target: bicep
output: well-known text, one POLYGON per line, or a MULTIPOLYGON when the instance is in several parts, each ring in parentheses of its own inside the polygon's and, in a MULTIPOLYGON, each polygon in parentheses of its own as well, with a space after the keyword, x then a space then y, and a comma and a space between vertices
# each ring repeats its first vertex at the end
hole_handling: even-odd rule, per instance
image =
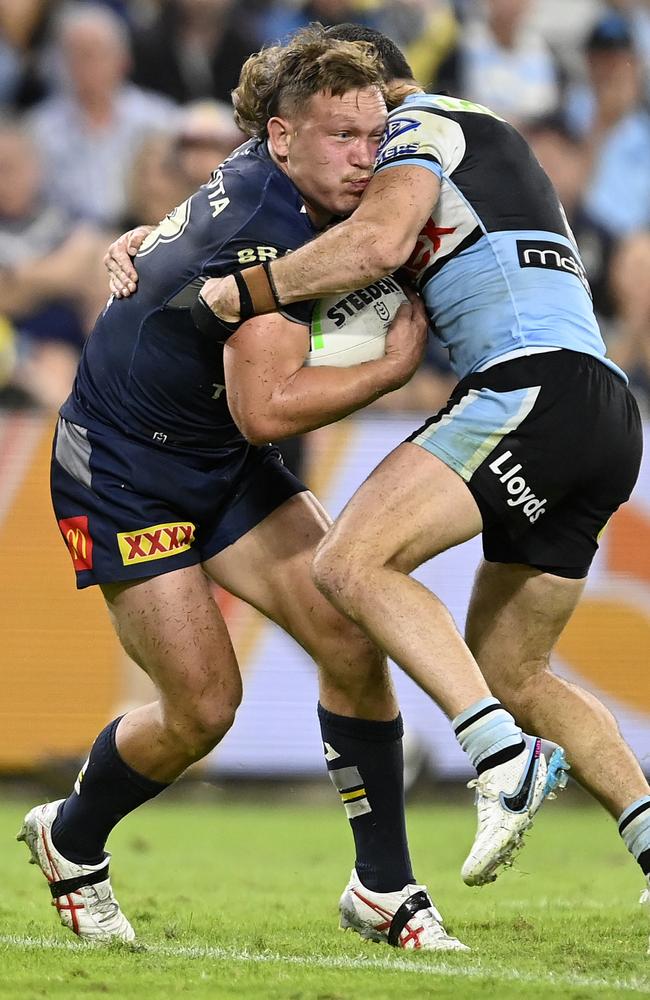
POLYGON ((353 217, 355 221, 379 228, 398 245, 412 249, 420 232, 435 209, 440 193, 440 180, 437 174, 427 167, 413 164, 404 164, 382 169, 374 175, 353 217))
POLYGON ((309 350, 309 327, 293 322, 278 314, 271 314, 266 316, 256 317, 245 322, 227 342, 224 348, 224 371, 229 404, 233 416, 238 423, 254 410, 270 405, 274 394, 302 367, 309 350))

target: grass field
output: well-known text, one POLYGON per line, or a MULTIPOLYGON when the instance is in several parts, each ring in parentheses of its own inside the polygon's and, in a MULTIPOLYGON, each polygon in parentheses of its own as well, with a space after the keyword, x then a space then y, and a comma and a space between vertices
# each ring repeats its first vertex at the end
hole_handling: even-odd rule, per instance
POLYGON ((215 803, 154 802, 126 820, 112 835, 113 881, 122 906, 137 930, 139 945, 91 949, 80 944, 58 925, 43 877, 26 863, 27 849, 12 840, 29 802, 13 801, 0 805, 0 997, 22 1000, 105 996, 154 1000, 176 996, 230 1000, 396 1000, 415 998, 602 998, 650 994, 650 957, 645 955, 650 927, 650 913, 637 905, 641 876, 618 840, 614 824, 597 808, 580 808, 560 800, 542 813, 515 870, 505 873, 494 886, 469 890, 460 882, 459 869, 473 834, 474 810, 468 805, 415 806, 408 811, 411 842, 418 878, 426 880, 449 928, 473 949, 469 954, 413 954, 363 942, 356 935, 337 931, 337 899, 347 879, 351 856, 350 831, 338 806, 228 803, 215 793, 215 803))

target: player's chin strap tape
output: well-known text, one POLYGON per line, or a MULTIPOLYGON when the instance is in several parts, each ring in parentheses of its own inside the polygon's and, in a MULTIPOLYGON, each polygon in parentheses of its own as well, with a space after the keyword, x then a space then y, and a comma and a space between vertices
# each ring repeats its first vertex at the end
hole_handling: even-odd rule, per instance
POLYGON ((254 316, 275 312, 280 308, 280 302, 271 272, 271 261, 261 264, 233 274, 239 290, 240 300, 240 323, 254 316))
POLYGON ((81 888, 99 883, 104 881, 108 878, 109 868, 108 862, 104 867, 95 872, 64 880, 50 882, 49 887, 53 898, 56 899, 77 891, 81 888))
POLYGON ((397 910, 393 917, 387 938, 388 944, 394 947, 399 947, 400 936, 408 922, 419 911, 431 908, 432 904, 430 899, 426 892, 420 891, 410 896, 397 910))

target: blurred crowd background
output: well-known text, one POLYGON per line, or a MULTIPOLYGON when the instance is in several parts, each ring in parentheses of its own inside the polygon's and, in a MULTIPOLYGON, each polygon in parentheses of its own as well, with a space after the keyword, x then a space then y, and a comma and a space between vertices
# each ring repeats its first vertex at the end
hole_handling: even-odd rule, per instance
MULTIPOLYGON (((310 22, 358 21, 383 30, 403 48, 421 84, 485 104, 523 130, 558 190, 586 265, 609 354, 627 370, 643 410, 650 410, 650 0, 286 0, 0 0, 0 407, 52 408, 67 396, 83 341, 108 294, 101 258, 114 235, 139 223, 155 223, 200 185, 242 138, 234 126, 229 100, 243 62, 250 53, 310 22)), ((454 380, 441 353, 432 345, 426 363, 407 387, 375 404, 393 410, 434 411, 446 398, 454 380)))

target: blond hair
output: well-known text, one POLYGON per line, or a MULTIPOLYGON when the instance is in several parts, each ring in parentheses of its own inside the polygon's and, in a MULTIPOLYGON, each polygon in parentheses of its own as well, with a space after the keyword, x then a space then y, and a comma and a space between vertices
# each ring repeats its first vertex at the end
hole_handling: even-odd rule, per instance
POLYGON ((321 25, 311 25, 296 34, 288 44, 266 48, 251 56, 242 67, 238 87, 232 92, 235 120, 240 129, 250 136, 266 137, 268 120, 276 115, 291 115, 303 107, 314 94, 326 92, 338 97, 351 90, 375 86, 384 93, 382 70, 373 45, 363 42, 339 41, 329 36, 321 25))

